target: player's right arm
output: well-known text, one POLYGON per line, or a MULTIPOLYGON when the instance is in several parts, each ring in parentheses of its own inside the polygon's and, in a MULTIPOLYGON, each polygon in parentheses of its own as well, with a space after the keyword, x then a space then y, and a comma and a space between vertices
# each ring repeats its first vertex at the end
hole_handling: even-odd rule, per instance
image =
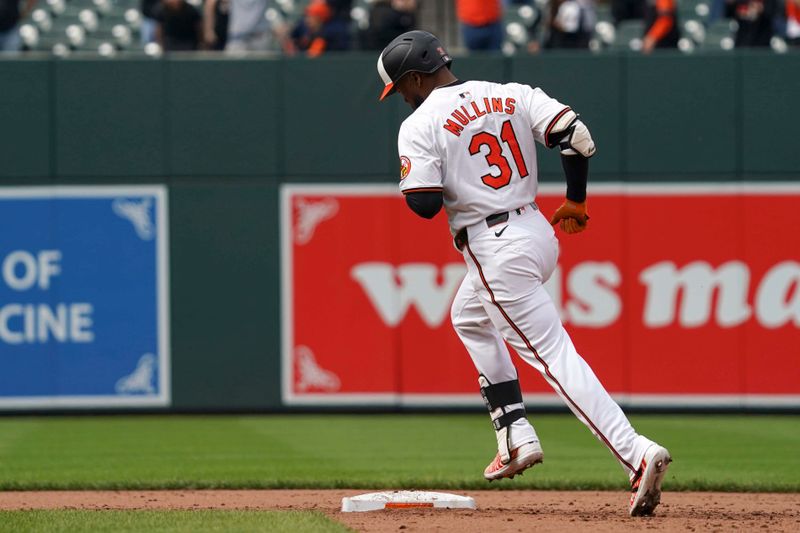
POLYGON ((443 203, 442 166, 433 132, 424 124, 409 118, 401 126, 398 138, 398 149, 400 157, 400 188, 405 196, 407 205, 418 215, 425 218, 431 219, 440 211, 443 203))
POLYGON ((568 233, 576 233, 584 230, 589 218, 586 208, 586 192, 588 177, 588 161, 597 150, 588 128, 571 108, 550 97, 539 88, 533 89, 526 87, 527 96, 525 100, 535 139, 549 148, 560 147, 562 165, 567 183, 566 199, 549 220, 554 225, 559 223, 562 230, 568 233))

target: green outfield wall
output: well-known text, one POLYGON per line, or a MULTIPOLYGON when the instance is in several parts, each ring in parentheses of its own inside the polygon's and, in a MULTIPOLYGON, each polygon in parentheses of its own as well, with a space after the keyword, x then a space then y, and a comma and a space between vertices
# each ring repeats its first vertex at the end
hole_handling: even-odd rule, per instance
MULTIPOLYGON (((408 111, 399 97, 378 103, 380 88, 373 55, 354 54, 320 59, 227 59, 186 56, 163 59, 9 59, 0 61, 0 186, 59 184, 166 184, 169 190, 172 366, 172 407, 181 410, 226 409, 270 409, 280 407, 280 305, 279 190, 282 183, 394 182, 397 178, 396 131, 408 111)), ((653 56, 571 53, 518 57, 486 56, 455 59, 454 71, 458 77, 521 82, 537 86, 577 110, 593 132, 599 150, 591 165, 593 181, 779 181, 800 179, 797 125, 800 121, 800 54, 738 52, 703 55, 657 54, 653 56)), ((560 163, 556 153, 540 153, 540 164, 545 182, 559 179, 560 163)))

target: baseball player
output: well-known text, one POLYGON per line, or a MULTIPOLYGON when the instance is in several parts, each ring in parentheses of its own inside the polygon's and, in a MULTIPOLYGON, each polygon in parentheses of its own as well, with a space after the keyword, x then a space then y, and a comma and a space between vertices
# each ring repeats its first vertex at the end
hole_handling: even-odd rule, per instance
POLYGON ((671 459, 668 450, 635 432, 627 418, 577 352, 544 285, 557 266, 558 242, 552 226, 558 224, 565 233, 581 232, 587 228, 586 190, 589 158, 596 152, 589 130, 572 109, 545 94, 541 89, 515 83, 501 84, 482 81, 460 81, 450 72, 451 58, 436 37, 424 31, 411 31, 398 36, 381 53, 376 67, 385 86, 380 100, 398 91, 414 110, 399 130, 400 187, 410 208, 421 217, 433 218, 444 205, 454 242, 467 264, 467 273, 453 301, 451 321, 479 373, 478 383, 497 435, 498 453, 483 473, 487 480, 511 478, 544 459, 536 432, 527 419, 518 377, 504 340, 529 364, 538 370, 571 410, 612 453, 629 475, 632 488, 630 516, 650 515, 660 501, 661 483, 671 459), (538 183, 535 141, 560 151, 567 184, 566 199, 548 221, 535 204, 538 183))

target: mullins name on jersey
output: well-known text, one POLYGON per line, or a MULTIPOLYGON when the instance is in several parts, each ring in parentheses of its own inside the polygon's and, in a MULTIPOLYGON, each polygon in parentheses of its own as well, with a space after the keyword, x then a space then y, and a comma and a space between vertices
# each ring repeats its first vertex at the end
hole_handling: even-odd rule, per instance
POLYGON ((452 119, 447 119, 443 127, 455 136, 459 137, 465 126, 483 116, 494 113, 503 113, 509 115, 513 115, 516 109, 516 102, 514 98, 492 98, 484 97, 481 102, 471 101, 467 105, 463 105, 451 112, 452 119))

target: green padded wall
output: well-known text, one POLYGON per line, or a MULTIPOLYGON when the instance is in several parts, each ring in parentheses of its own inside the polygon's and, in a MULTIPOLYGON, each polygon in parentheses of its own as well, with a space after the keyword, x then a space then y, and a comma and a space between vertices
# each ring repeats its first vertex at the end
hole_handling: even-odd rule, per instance
POLYGON ((396 162, 396 124, 395 109, 390 103, 377 101, 380 91, 375 56, 356 54, 335 57, 324 61, 294 59, 285 61, 283 81, 283 158, 287 176, 321 176, 346 180, 386 174, 389 170, 388 161, 396 162))
POLYGON ((40 178, 51 175, 51 120, 50 111, 51 63, 44 61, 10 60, 0 62, 0 143, 0 181, 4 178, 40 178))
POLYGON ((623 110, 626 119, 625 152, 626 170, 634 177, 639 174, 694 174, 735 173, 737 169, 736 161, 737 101, 736 57, 730 54, 707 57, 665 52, 654 57, 630 56, 626 60, 627 104, 623 110))
POLYGON ((211 60, 195 60, 173 61, 167 63, 167 84, 170 100, 168 108, 169 125, 168 146, 168 172, 174 176, 213 176, 223 174, 227 176, 276 176, 280 172, 281 122, 281 62, 249 59, 211 60))
POLYGON ((96 59, 84 60, 56 61, 54 86, 55 96, 56 143, 55 148, 58 176, 110 177, 166 176, 164 144, 169 141, 165 133, 166 95, 164 89, 164 62, 153 60, 117 60, 96 59))
MULTIPOLYGON (((157 60, 17 59, 0 62, 0 184, 75 183, 167 183, 170 200, 173 407, 181 410, 280 408, 280 309, 278 187, 284 182, 365 182, 398 181, 397 130, 411 111, 399 96, 378 103, 381 85, 376 72, 374 54, 357 54, 319 59, 207 59, 199 56, 157 60)), ((455 59, 453 69, 458 78, 521 82, 539 86, 580 113, 591 129, 599 150, 592 163, 592 180, 800 179, 800 152, 796 148, 796 124, 800 122, 800 55, 751 52, 685 56, 665 52, 646 57, 630 54, 587 55, 561 52, 510 58, 489 55, 455 59)), ((539 150, 543 179, 563 180, 557 151, 539 150)))
POLYGON ((741 107, 742 169, 745 174, 774 173, 791 173, 796 177, 800 170, 800 133, 797 128, 800 123, 800 54, 779 55, 747 54, 741 56, 742 103, 741 107))
POLYGON ((221 179, 204 182, 181 183, 170 187, 172 352, 173 406, 179 409, 263 408, 280 404, 279 279, 278 210, 277 189, 274 185, 248 185, 221 179))
POLYGON ((508 81, 509 69, 509 62, 504 56, 497 54, 477 54, 468 58, 455 58, 451 65, 451 69, 457 78, 464 80, 482 80, 502 83, 508 81))

